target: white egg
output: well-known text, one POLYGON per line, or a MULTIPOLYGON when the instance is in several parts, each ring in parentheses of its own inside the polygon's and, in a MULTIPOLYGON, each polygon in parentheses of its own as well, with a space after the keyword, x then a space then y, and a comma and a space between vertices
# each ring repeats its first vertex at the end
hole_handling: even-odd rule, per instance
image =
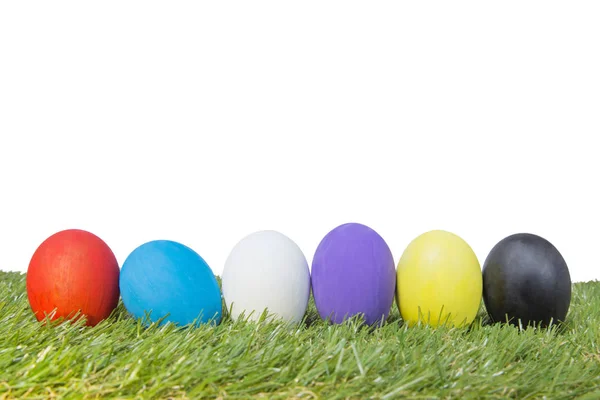
POLYGON ((222 276, 222 289, 227 309, 231 311, 231 318, 235 320, 242 315, 249 320, 257 321, 266 309, 271 318, 284 320, 296 323, 301 321, 307 309, 310 292, 310 274, 307 261, 303 253, 296 243, 281 233, 269 230, 252 233, 244 238, 234 247, 226 261, 222 276))

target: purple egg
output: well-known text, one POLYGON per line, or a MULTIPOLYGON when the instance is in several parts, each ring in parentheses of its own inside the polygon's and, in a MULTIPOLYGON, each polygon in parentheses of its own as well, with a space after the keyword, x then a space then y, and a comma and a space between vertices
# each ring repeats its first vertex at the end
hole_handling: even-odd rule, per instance
POLYGON ((339 226, 328 233, 321 241, 314 255, 311 271, 311 281, 316 307, 322 319, 329 319, 335 323, 340 323, 349 318, 361 313, 368 325, 386 320, 394 300, 396 284, 396 272, 392 253, 383 238, 371 228, 357 223, 348 223, 339 226))

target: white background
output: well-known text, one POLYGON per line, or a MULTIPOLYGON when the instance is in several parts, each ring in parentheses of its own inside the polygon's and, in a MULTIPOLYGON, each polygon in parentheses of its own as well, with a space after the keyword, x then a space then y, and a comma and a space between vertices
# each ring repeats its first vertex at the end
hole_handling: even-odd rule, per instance
POLYGON ((69 227, 93 231, 110 245, 121 263, 136 246, 153 239, 173 239, 193 247, 219 275, 230 250, 243 236, 260 229, 277 229, 297 242, 310 262, 321 238, 338 224, 353 221, 370 225, 386 239, 397 261, 410 240, 429 229, 445 229, 457 233, 470 243, 482 263, 495 242, 510 234, 525 231, 542 235, 555 244, 567 261, 574 281, 600 279, 599 256, 600 197, 598 193, 600 165, 597 137, 600 131, 600 2, 359 2, 345 1, 134 2, 122 1, 1 2, 0 16, 0 269, 24 271, 35 248, 50 234, 69 227))

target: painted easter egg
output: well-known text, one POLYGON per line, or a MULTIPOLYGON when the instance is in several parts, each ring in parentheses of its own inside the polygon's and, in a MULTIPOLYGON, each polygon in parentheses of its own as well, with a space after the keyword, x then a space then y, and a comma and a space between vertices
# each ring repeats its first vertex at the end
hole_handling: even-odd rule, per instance
POLYGON ((170 322, 176 325, 183 326, 192 324, 197 325, 207 323, 219 324, 222 316, 222 307, 221 292, 214 274, 204 259, 192 249, 180 243, 168 240, 155 240, 143 244, 135 249, 126 259, 121 270, 120 283, 121 294, 125 307, 134 317, 142 320, 147 324, 155 322, 162 324, 170 322))
POLYGON ((399 261, 397 271, 397 300, 402 317, 410 327, 420 322, 434 327, 439 325, 462 326, 470 324, 476 316, 482 300, 482 274, 479 262, 471 247, 459 236, 443 230, 434 230, 423 234, 414 239, 406 248, 399 261))
POLYGON ((40 321, 46 318, 53 320, 60 318, 69 319, 85 318, 87 325, 92 326, 107 318, 118 305, 119 295, 119 267, 115 256, 107 244, 97 236, 87 231, 76 229, 59 231, 46 239, 35 251, 28 266, 26 281, 28 300, 36 318, 40 321))
POLYGON ((337 227, 328 233, 321 241, 316 250, 312 264, 311 277, 313 294, 320 317, 335 323, 340 323, 349 318, 360 315, 368 325, 384 322, 388 317, 394 298, 396 280, 394 260, 391 251, 382 237, 370 227, 357 223, 348 223, 337 227))
POLYGON ((246 319, 256 321, 264 314, 269 318, 274 318, 296 323, 302 320, 306 311, 310 294, 310 273, 307 261, 303 253, 296 243, 281 233, 271 230, 266 230, 253 233, 245 237, 236 244, 227 258, 224 268, 222 277, 223 295, 227 308, 231 313, 231 317, 235 320, 242 316, 246 319))

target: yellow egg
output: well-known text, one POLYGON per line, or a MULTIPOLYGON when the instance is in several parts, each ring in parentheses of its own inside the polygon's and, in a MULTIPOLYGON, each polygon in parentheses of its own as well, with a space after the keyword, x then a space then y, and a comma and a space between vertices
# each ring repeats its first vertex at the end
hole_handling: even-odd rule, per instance
POLYGON ((439 325, 456 326, 466 326, 474 320, 481 304, 482 294, 482 274, 479 261, 470 246, 460 237, 447 231, 435 230, 420 235, 408 245, 400 259, 397 270, 397 288, 396 297, 402 318, 410 327, 420 322, 434 327, 439 325))

